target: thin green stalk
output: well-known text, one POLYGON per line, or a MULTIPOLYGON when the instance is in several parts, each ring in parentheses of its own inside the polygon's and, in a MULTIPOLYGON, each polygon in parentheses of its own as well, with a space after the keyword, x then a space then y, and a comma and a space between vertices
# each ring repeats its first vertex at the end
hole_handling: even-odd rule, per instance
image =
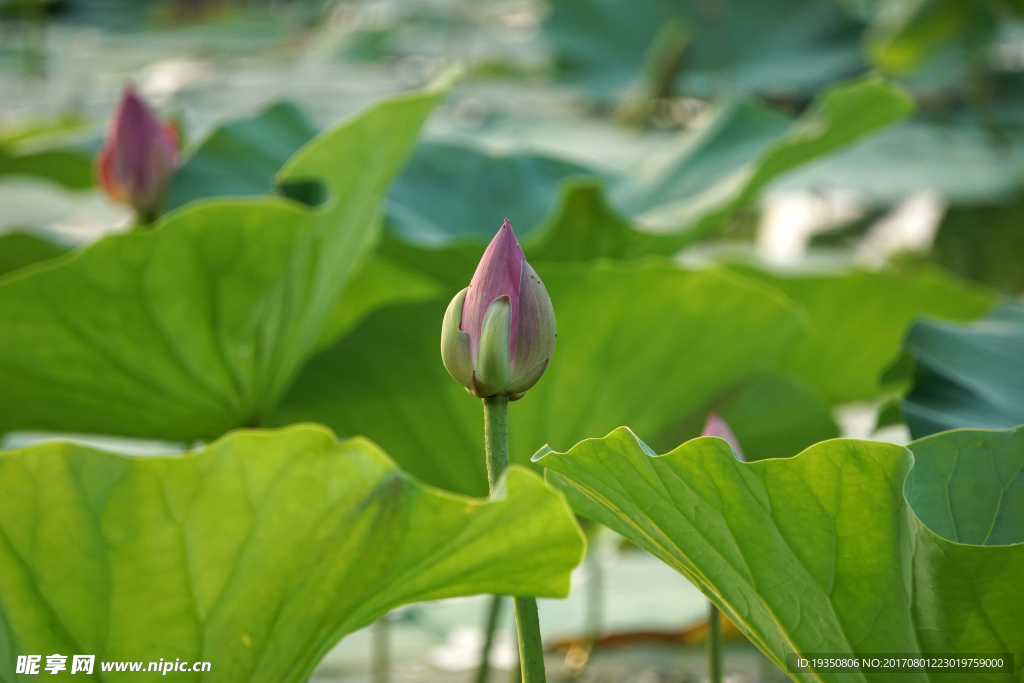
POLYGON ((545 674, 542 643, 536 599, 532 597, 518 597, 514 598, 515 613, 519 643, 520 663, 523 683, 545 683, 545 674))
MULTIPOLYGON (((531 597, 517 597, 513 598, 519 643, 520 663, 523 683, 546 683, 542 645, 536 599, 531 597)), ((507 468, 509 461, 507 431, 507 414, 508 396, 498 395, 493 397, 483 399, 485 422, 485 446, 488 477, 492 493, 502 473, 507 468)))
POLYGON ((707 654, 709 683, 722 683, 722 641, 720 613, 715 603, 710 603, 708 615, 707 654))
POLYGON ((375 622, 372 628, 372 654, 373 658, 372 669, 372 683, 389 683, 389 632, 390 628, 387 614, 375 622))
POLYGON ((485 628, 485 637, 482 649, 480 663, 475 681, 477 683, 486 683, 488 679, 490 671, 490 664, 489 662, 495 634, 499 620, 503 601, 503 596, 496 595, 491 596, 485 628))
POLYGON ((497 395, 483 400, 485 422, 484 426, 485 434, 486 463, 490 491, 493 492, 502 474, 509 464, 507 417, 508 396, 503 395, 497 395))

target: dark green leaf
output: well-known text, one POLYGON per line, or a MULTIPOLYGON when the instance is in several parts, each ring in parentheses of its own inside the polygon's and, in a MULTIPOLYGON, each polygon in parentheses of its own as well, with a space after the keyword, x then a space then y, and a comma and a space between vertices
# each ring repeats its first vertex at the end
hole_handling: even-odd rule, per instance
POLYGON ((1018 303, 1005 303, 983 319, 973 324, 959 324, 928 320, 917 321, 906 336, 905 348, 912 353, 914 361, 912 388, 903 403, 903 412, 912 434, 919 437, 945 430, 964 427, 999 429, 1024 424, 1024 306, 1018 303))
POLYGON ((166 205, 168 211, 200 198, 220 196, 243 196, 264 195, 272 192, 275 175, 289 158, 317 134, 317 130, 293 104, 281 102, 271 105, 252 118, 233 121, 215 129, 186 160, 176 174, 169 190, 166 205))
POLYGON ((1024 195, 1018 195, 1013 201, 1001 204, 957 207, 948 211, 938 229, 931 254, 932 259, 956 273, 971 280, 987 284, 1008 295, 1024 294, 1024 195))
POLYGON ((556 0, 543 29, 566 79, 580 83, 600 99, 612 96, 634 81, 659 29, 675 18, 688 27, 692 39, 683 56, 682 66, 675 81, 679 93, 707 97, 737 90, 765 95, 805 96, 838 79, 863 70, 864 64, 858 41, 861 24, 837 4, 803 0, 743 0, 712 5, 681 2, 677 0, 655 0, 640 3, 623 0, 556 0))
POLYGON ((566 178, 595 175, 593 171, 579 165, 536 154, 493 154, 464 145, 426 141, 417 148, 408 165, 389 191, 386 209, 389 229, 401 240, 419 246, 436 248, 461 241, 488 242, 507 217, 521 239, 526 238, 532 229, 539 225, 554 203, 560 185, 566 178))
POLYGON ((43 239, 29 232, 11 231, 0 235, 0 277, 30 265, 48 260, 67 253, 68 249, 43 239))

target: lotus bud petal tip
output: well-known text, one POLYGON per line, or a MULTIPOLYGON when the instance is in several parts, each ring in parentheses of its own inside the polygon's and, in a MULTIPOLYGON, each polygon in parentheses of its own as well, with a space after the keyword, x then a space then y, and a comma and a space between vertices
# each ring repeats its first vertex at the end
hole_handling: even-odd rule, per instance
POLYGON ((716 413, 712 412, 708 416, 700 436, 712 436, 721 438, 729 443, 738 459, 745 462, 745 458, 737 438, 727 423, 721 416, 716 413))
POLYGON ((504 393, 514 400, 519 398, 540 379, 553 354, 556 335, 554 311, 546 289, 534 269, 528 263, 507 218, 485 251, 468 287, 457 294, 449 306, 442 327, 442 359, 451 376, 472 393, 482 398, 504 393))
POLYGON ((164 124, 129 85, 124 90, 121 101, 113 118, 103 146, 97 158, 97 174, 99 182, 107 194, 115 201, 131 205, 143 220, 152 220, 161 209, 168 189, 179 162, 178 134, 174 123, 164 124))

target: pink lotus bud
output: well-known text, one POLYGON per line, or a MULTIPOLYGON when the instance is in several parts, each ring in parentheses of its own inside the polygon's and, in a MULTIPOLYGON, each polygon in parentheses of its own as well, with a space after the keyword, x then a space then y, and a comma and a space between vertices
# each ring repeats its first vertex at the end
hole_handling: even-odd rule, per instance
POLYGON ((538 381, 552 357, 556 335, 554 311, 543 283, 527 261, 509 223, 506 219, 503 225, 485 251, 468 288, 459 292, 448 307, 442 329, 442 358, 450 374, 478 398, 506 393, 514 401, 538 381))
POLYGON ((97 173, 99 181, 106 192, 113 200, 133 206, 142 222, 150 222, 160 213, 169 186, 179 162, 178 137, 174 125, 162 123, 130 86, 125 88, 120 105, 112 121, 104 145, 97 158, 97 173))
POLYGON ((739 460, 745 462, 745 458, 743 452, 735 435, 722 417, 716 413, 710 413, 702 431, 701 436, 712 436, 720 438, 728 442, 739 460))

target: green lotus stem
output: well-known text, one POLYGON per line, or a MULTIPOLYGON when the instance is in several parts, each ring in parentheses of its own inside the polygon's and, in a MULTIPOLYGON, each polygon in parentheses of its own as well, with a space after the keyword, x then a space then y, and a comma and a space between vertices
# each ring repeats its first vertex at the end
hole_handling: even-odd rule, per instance
POLYGON ((386 615, 376 621, 372 628, 372 683, 389 683, 389 631, 388 616, 386 615))
POLYGON ((525 598, 516 596, 514 600, 515 613, 519 643, 520 663, 523 683, 545 683, 545 673, 542 643, 536 599, 532 597, 525 598))
POLYGON ((485 434, 486 464, 490 491, 493 492, 502 474, 509 464, 507 417, 508 396, 502 394, 483 399, 485 422, 484 426, 485 434))
POLYGON ((495 634, 499 620, 504 596, 494 595, 491 599, 488 610, 487 619, 485 626, 485 637, 481 653, 481 659, 475 680, 476 683, 486 683, 488 679, 490 671, 490 667, 489 662, 495 634))
MULTIPOLYGON (((513 598, 519 645, 519 657, 523 683, 545 683, 543 652, 536 599, 532 597, 518 597, 513 598)), ((492 493, 502 473, 508 466, 509 460, 507 431, 507 416, 508 396, 502 394, 483 399, 485 422, 485 439, 486 459, 489 483, 492 493)))
POLYGON ((713 603, 709 603, 708 620, 707 647, 708 673, 709 683, 722 683, 722 640, 720 616, 719 608, 713 603))

